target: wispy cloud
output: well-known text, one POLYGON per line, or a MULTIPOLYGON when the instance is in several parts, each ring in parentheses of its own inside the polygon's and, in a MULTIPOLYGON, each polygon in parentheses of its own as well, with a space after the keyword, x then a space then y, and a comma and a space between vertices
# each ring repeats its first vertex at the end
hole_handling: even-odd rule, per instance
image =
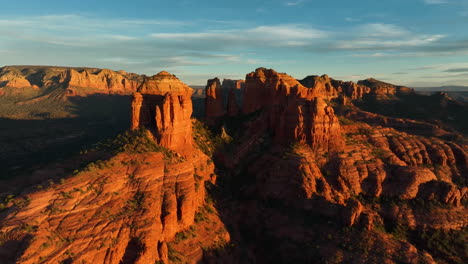
POLYGON ((167 43, 181 44, 190 47, 194 48, 198 45, 206 46, 208 44, 212 46, 218 45, 223 48, 230 47, 237 47, 242 46, 248 48, 258 47, 262 46, 269 47, 290 47, 307 45, 311 40, 318 39, 323 39, 329 36, 327 32, 301 25, 277 25, 273 26, 260 26, 252 28, 243 29, 215 30, 200 32, 178 33, 154 33, 149 36, 158 41, 163 41, 167 43))
MULTIPOLYGON (((358 26, 353 29, 347 34, 345 39, 339 40, 331 47, 336 49, 349 50, 386 50, 399 49, 411 47, 417 47, 429 45, 442 39, 445 35, 437 34, 430 35, 424 34, 416 34, 407 29, 391 24, 382 24, 377 23, 373 24, 366 24, 358 26)), ((384 56, 384 53, 374 53, 369 56, 384 56)))
POLYGON ((431 5, 447 4, 448 2, 448 0, 423 0, 424 2, 425 3, 431 5))
POLYGON ((358 22, 362 20, 359 18, 350 17, 346 17, 345 20, 345 21, 350 22, 358 22))
POLYGON ((453 73, 460 73, 464 72, 468 73, 468 68, 449 68, 451 69, 444 70, 444 72, 453 73))
POLYGON ((296 6, 301 4, 306 1, 304 0, 298 0, 296 1, 290 1, 283 3, 287 6, 296 6))
MULTIPOLYGON (((50 64, 74 66, 82 65, 126 70, 151 74, 156 65, 161 69, 170 69, 175 72, 185 69, 208 68, 217 69, 219 65, 228 66, 237 65, 274 65, 277 61, 296 60, 281 55, 295 53, 301 56, 331 54, 346 56, 368 57, 378 61, 384 57, 439 56, 459 54, 468 54, 468 40, 450 38, 442 34, 430 34, 418 32, 411 28, 393 24, 379 23, 355 23, 342 27, 329 27, 323 28, 305 24, 275 24, 253 25, 244 21, 215 21, 210 20, 190 21, 139 19, 124 19, 91 17, 71 14, 63 15, 28 17, 0 17, 0 50, 10 51, 6 53, 2 52, 2 62, 18 64, 50 64)), ((463 65, 438 68, 440 71, 468 67, 463 65)))

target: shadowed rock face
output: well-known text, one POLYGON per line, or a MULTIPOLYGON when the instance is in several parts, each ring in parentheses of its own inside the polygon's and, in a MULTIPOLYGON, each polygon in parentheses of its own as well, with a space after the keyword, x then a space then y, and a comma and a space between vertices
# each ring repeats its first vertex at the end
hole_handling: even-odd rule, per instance
POLYGON ((219 78, 216 78, 208 80, 206 88, 205 87, 206 92, 205 107, 206 115, 205 113, 206 122, 211 125, 217 122, 225 113, 224 108, 223 101, 223 89, 220 82, 219 78))
POLYGON ((166 72, 160 72, 160 73, 146 79, 138 89, 138 92, 134 93, 132 101, 132 109, 131 128, 135 129, 141 126, 145 126, 152 131, 157 142, 162 146, 183 154, 191 153, 192 137, 191 121, 192 107, 192 103, 191 99, 192 89, 183 83, 174 76, 166 72))
POLYGON ((371 93, 375 95, 393 95, 399 93, 410 93, 414 92, 414 90, 410 88, 402 86, 398 86, 384 82, 371 78, 368 79, 360 81, 356 84, 368 87, 371 89, 371 93))
POLYGON ((237 80, 223 79, 222 85, 218 78, 207 80, 205 104, 205 120, 208 125, 217 125, 225 114, 231 117, 238 116, 242 102, 242 95, 245 85, 245 81, 241 80, 237 80))

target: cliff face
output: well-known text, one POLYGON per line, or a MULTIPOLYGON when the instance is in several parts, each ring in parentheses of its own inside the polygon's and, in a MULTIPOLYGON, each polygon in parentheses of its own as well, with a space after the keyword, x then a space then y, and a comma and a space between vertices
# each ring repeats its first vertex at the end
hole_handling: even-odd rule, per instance
POLYGON ((309 76, 300 81, 301 84, 306 87, 313 91, 314 96, 319 96, 324 98, 325 99, 329 99, 337 97, 339 93, 341 90, 334 86, 332 82, 334 81, 327 75, 323 75, 321 76, 309 76))
POLYGON ((205 90, 206 90, 205 106, 206 116, 205 115, 207 124, 214 124, 225 114, 223 101, 223 90, 219 78, 208 80, 205 90))
POLYGON ((356 84, 365 86, 370 88, 372 94, 380 96, 385 95, 393 95, 399 93, 410 93, 414 92, 413 89, 406 87, 402 86, 398 86, 380 81, 372 78, 360 81, 356 84))
POLYGON ((173 150, 183 154, 191 153, 192 137, 191 121, 192 107, 192 103, 191 99, 192 89, 183 83, 174 76, 166 72, 160 72, 160 73, 146 79, 141 85, 133 96, 132 103, 131 129, 135 129, 141 126, 145 126, 152 131, 157 142, 162 146, 173 150))
MULTIPOLYGON (((24 77, 21 73, 21 72, 14 68, 5 67, 0 69, 0 88, 3 87, 21 88, 28 87, 32 87, 31 83, 26 79, 24 77)), ((38 87, 33 87, 36 88, 38 87)))
POLYGON ((68 69, 67 71, 62 73, 59 77, 58 81, 63 87, 67 89, 74 88, 86 88, 97 89, 105 93, 113 93, 111 94, 120 93, 130 93, 136 91, 136 90, 140 83, 134 80, 129 79, 119 72, 115 72, 110 70, 105 69, 94 73, 85 69, 81 73, 74 69, 68 69))
POLYGON ((219 125, 222 118, 226 114, 231 117, 238 116, 242 102, 242 95, 245 85, 245 81, 241 80, 237 80, 223 79, 222 84, 218 78, 207 80, 207 84, 205 89, 206 93, 205 104, 205 121, 209 126, 219 125))
POLYGON ((246 82, 246 86, 243 96, 243 113, 247 114, 262 110, 268 118, 264 120, 268 125, 269 129, 274 132, 275 142, 284 144, 289 143, 296 142, 308 144, 314 149, 325 152, 338 148, 343 145, 343 140, 341 136, 340 124, 334 114, 332 107, 328 106, 323 98, 327 98, 327 94, 333 94, 333 87, 329 86, 330 80, 327 75, 315 79, 309 83, 315 88, 309 88, 305 87, 295 79, 285 74, 261 68, 247 75, 246 82))
POLYGON ((136 90, 143 80, 143 76, 123 71, 114 71, 106 69, 86 68, 79 68, 44 66, 7 66, 0 69, 0 88, 6 87, 15 88, 28 88, 43 89, 50 94, 50 88, 64 91, 63 96, 76 96, 74 95, 84 96, 97 93, 114 94, 130 94, 136 90))

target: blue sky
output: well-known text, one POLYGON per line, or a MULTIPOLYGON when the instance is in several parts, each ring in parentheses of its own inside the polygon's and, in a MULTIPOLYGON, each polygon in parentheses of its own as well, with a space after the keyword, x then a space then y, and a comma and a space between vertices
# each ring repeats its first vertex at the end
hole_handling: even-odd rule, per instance
POLYGON ((336 79, 357 80, 372 77, 395 83, 413 86, 468 85, 468 0, 330 0, 326 1, 310 0, 294 0, 182 1, 135 0, 131 1, 86 0, 66 1, 0 0, 0 65, 52 65, 100 67, 152 75, 162 70, 166 70, 177 75, 181 80, 189 84, 204 84, 208 78, 244 78, 245 74, 261 66, 275 69, 298 78, 325 73, 336 79))

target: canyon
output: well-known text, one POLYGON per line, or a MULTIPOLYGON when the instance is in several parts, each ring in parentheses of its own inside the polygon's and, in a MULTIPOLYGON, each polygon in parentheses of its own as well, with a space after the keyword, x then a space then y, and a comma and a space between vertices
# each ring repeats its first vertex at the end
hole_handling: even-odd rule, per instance
POLYGON ((77 156, 72 156, 58 163, 50 163, 32 172, 27 183, 12 179, 6 180, 0 220, 0 258, 12 263, 353 263, 462 263, 466 261, 468 147, 464 125, 468 111, 468 106, 443 94, 419 95, 413 89, 370 79, 355 83, 335 80, 326 75, 312 75, 300 80, 272 69, 260 68, 246 75, 245 80, 209 79, 204 92, 196 91, 168 72, 163 71, 153 76, 147 76, 89 68, 7 67, 0 69, 0 88, 5 98, 26 89, 45 91, 37 97, 26 100, 28 104, 37 104, 44 100, 69 100, 77 95, 85 99, 96 94, 129 96, 128 131, 77 156), (192 117, 197 96, 203 96, 204 115, 198 120, 192 117), (13 197, 6 194, 12 185, 21 185, 13 197), (430 103, 433 110, 420 112, 430 103))

